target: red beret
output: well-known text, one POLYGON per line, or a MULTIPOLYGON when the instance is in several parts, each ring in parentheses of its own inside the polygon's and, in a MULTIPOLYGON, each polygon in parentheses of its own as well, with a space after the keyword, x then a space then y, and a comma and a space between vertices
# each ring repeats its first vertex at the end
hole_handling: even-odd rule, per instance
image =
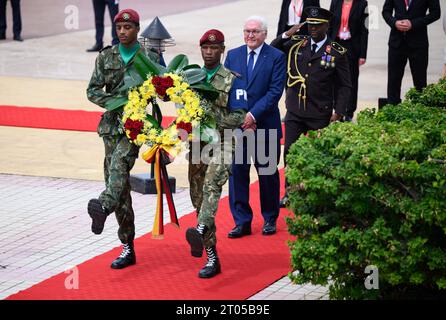
POLYGON ((134 10, 130 9, 124 9, 120 11, 119 12, 115 17, 114 20, 115 24, 117 22, 132 22, 136 24, 139 24, 140 20, 138 13, 134 10))
POLYGON ((223 33, 220 31, 215 29, 211 29, 204 33, 205 34, 201 37, 199 42, 200 46, 204 44, 205 43, 215 44, 219 44, 224 43, 225 40, 224 37, 223 33))

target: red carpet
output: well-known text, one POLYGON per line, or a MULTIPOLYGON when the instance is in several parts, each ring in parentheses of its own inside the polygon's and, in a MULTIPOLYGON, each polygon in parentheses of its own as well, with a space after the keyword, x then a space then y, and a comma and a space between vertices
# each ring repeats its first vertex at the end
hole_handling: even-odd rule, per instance
MULTIPOLYGON (((62 273, 7 298, 21 301, 31 299, 36 300, 83 299, 96 300, 111 299, 172 300, 207 300, 246 299, 278 280, 290 271, 290 255, 286 241, 291 238, 286 229, 285 216, 290 212, 282 210, 278 223, 278 233, 272 236, 262 236, 261 231, 263 220, 259 212, 259 192, 258 183, 253 183, 250 189, 252 207, 255 213, 252 227, 253 235, 237 239, 229 239, 226 234, 234 227, 227 196, 221 200, 217 217, 217 246, 222 266, 222 274, 210 279, 199 279, 196 274, 206 261, 205 255, 201 258, 195 258, 190 255, 190 250, 185 238, 185 232, 188 227, 196 225, 196 214, 192 213, 180 218, 180 230, 169 224, 165 228, 165 240, 152 240, 150 233, 135 240, 135 245, 137 256, 137 264, 122 270, 112 270, 108 265, 120 254, 120 247, 94 258, 78 266, 79 274, 79 289, 66 289, 64 283, 69 274, 62 273)), ((283 170, 281 172, 283 182, 283 170)))
MULTIPOLYGON (((103 112, 99 112, 76 110, 69 110, 33 107, 21 107, 0 105, 0 126, 11 126, 49 129, 83 131, 96 132, 97 126, 103 112)), ((163 117, 162 126, 167 127, 176 118, 174 117, 165 116, 163 117)), ((284 144, 284 139, 282 137, 281 144, 284 144)), ((282 123, 282 129, 285 133, 283 124, 282 123)))
MULTIPOLYGON (((0 126, 10 126, 65 130, 84 131, 95 132, 103 112, 98 112, 78 110, 67 110, 46 108, 28 107, 6 106, 1 105, 0 108, 0 126)), ((163 126, 166 126, 174 120, 174 117, 163 117, 163 126)))

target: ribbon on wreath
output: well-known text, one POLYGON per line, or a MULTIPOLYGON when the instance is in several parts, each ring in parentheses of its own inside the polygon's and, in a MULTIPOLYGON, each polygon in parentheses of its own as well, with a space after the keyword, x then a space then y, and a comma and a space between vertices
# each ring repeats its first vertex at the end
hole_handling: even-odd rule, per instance
POLYGON ((166 156, 170 158, 173 158, 174 149, 166 146, 156 145, 142 154, 142 158, 148 163, 154 162, 155 176, 155 181, 157 193, 157 203, 155 219, 152 232, 152 238, 157 239, 164 239, 163 208, 163 191, 164 189, 170 214, 171 221, 175 226, 179 227, 179 223, 169 183, 166 165, 163 159, 166 156))

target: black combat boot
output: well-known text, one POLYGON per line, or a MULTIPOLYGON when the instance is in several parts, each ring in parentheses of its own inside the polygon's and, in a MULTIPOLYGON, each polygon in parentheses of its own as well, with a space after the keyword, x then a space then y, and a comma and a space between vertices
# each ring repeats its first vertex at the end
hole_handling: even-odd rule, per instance
POLYGON ((133 243, 134 242, 131 242, 123 244, 123 250, 119 257, 112 262, 111 267, 113 269, 121 269, 131 265, 134 265, 136 262, 136 258, 133 243))
POLYGON ((102 206, 101 202, 97 199, 91 199, 88 204, 88 213, 90 216, 92 220, 92 224, 91 229, 93 233, 97 234, 101 234, 104 228, 104 226, 106 219, 109 214, 109 212, 106 208, 102 206))
POLYGON ((207 229, 207 227, 203 224, 198 224, 197 228, 188 228, 186 232, 186 238, 191 247, 191 255, 194 257, 202 257, 204 245, 203 244, 203 237, 207 229))
POLYGON ((218 256, 217 255, 216 246, 211 246, 213 247, 205 248, 207 254, 208 260, 206 264, 199 272, 199 277, 202 278, 209 278, 213 277, 218 274, 221 273, 221 268, 218 256))

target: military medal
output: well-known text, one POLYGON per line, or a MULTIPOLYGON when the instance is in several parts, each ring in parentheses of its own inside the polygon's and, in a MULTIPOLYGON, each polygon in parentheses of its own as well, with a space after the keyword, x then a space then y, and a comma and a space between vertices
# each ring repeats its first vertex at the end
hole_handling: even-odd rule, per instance
POLYGON ((326 63, 327 59, 326 53, 324 53, 322 57, 321 62, 320 61, 321 66, 326 67, 326 63))
POLYGON ((336 57, 332 56, 331 63, 331 67, 334 68, 335 66, 335 58, 336 57))

